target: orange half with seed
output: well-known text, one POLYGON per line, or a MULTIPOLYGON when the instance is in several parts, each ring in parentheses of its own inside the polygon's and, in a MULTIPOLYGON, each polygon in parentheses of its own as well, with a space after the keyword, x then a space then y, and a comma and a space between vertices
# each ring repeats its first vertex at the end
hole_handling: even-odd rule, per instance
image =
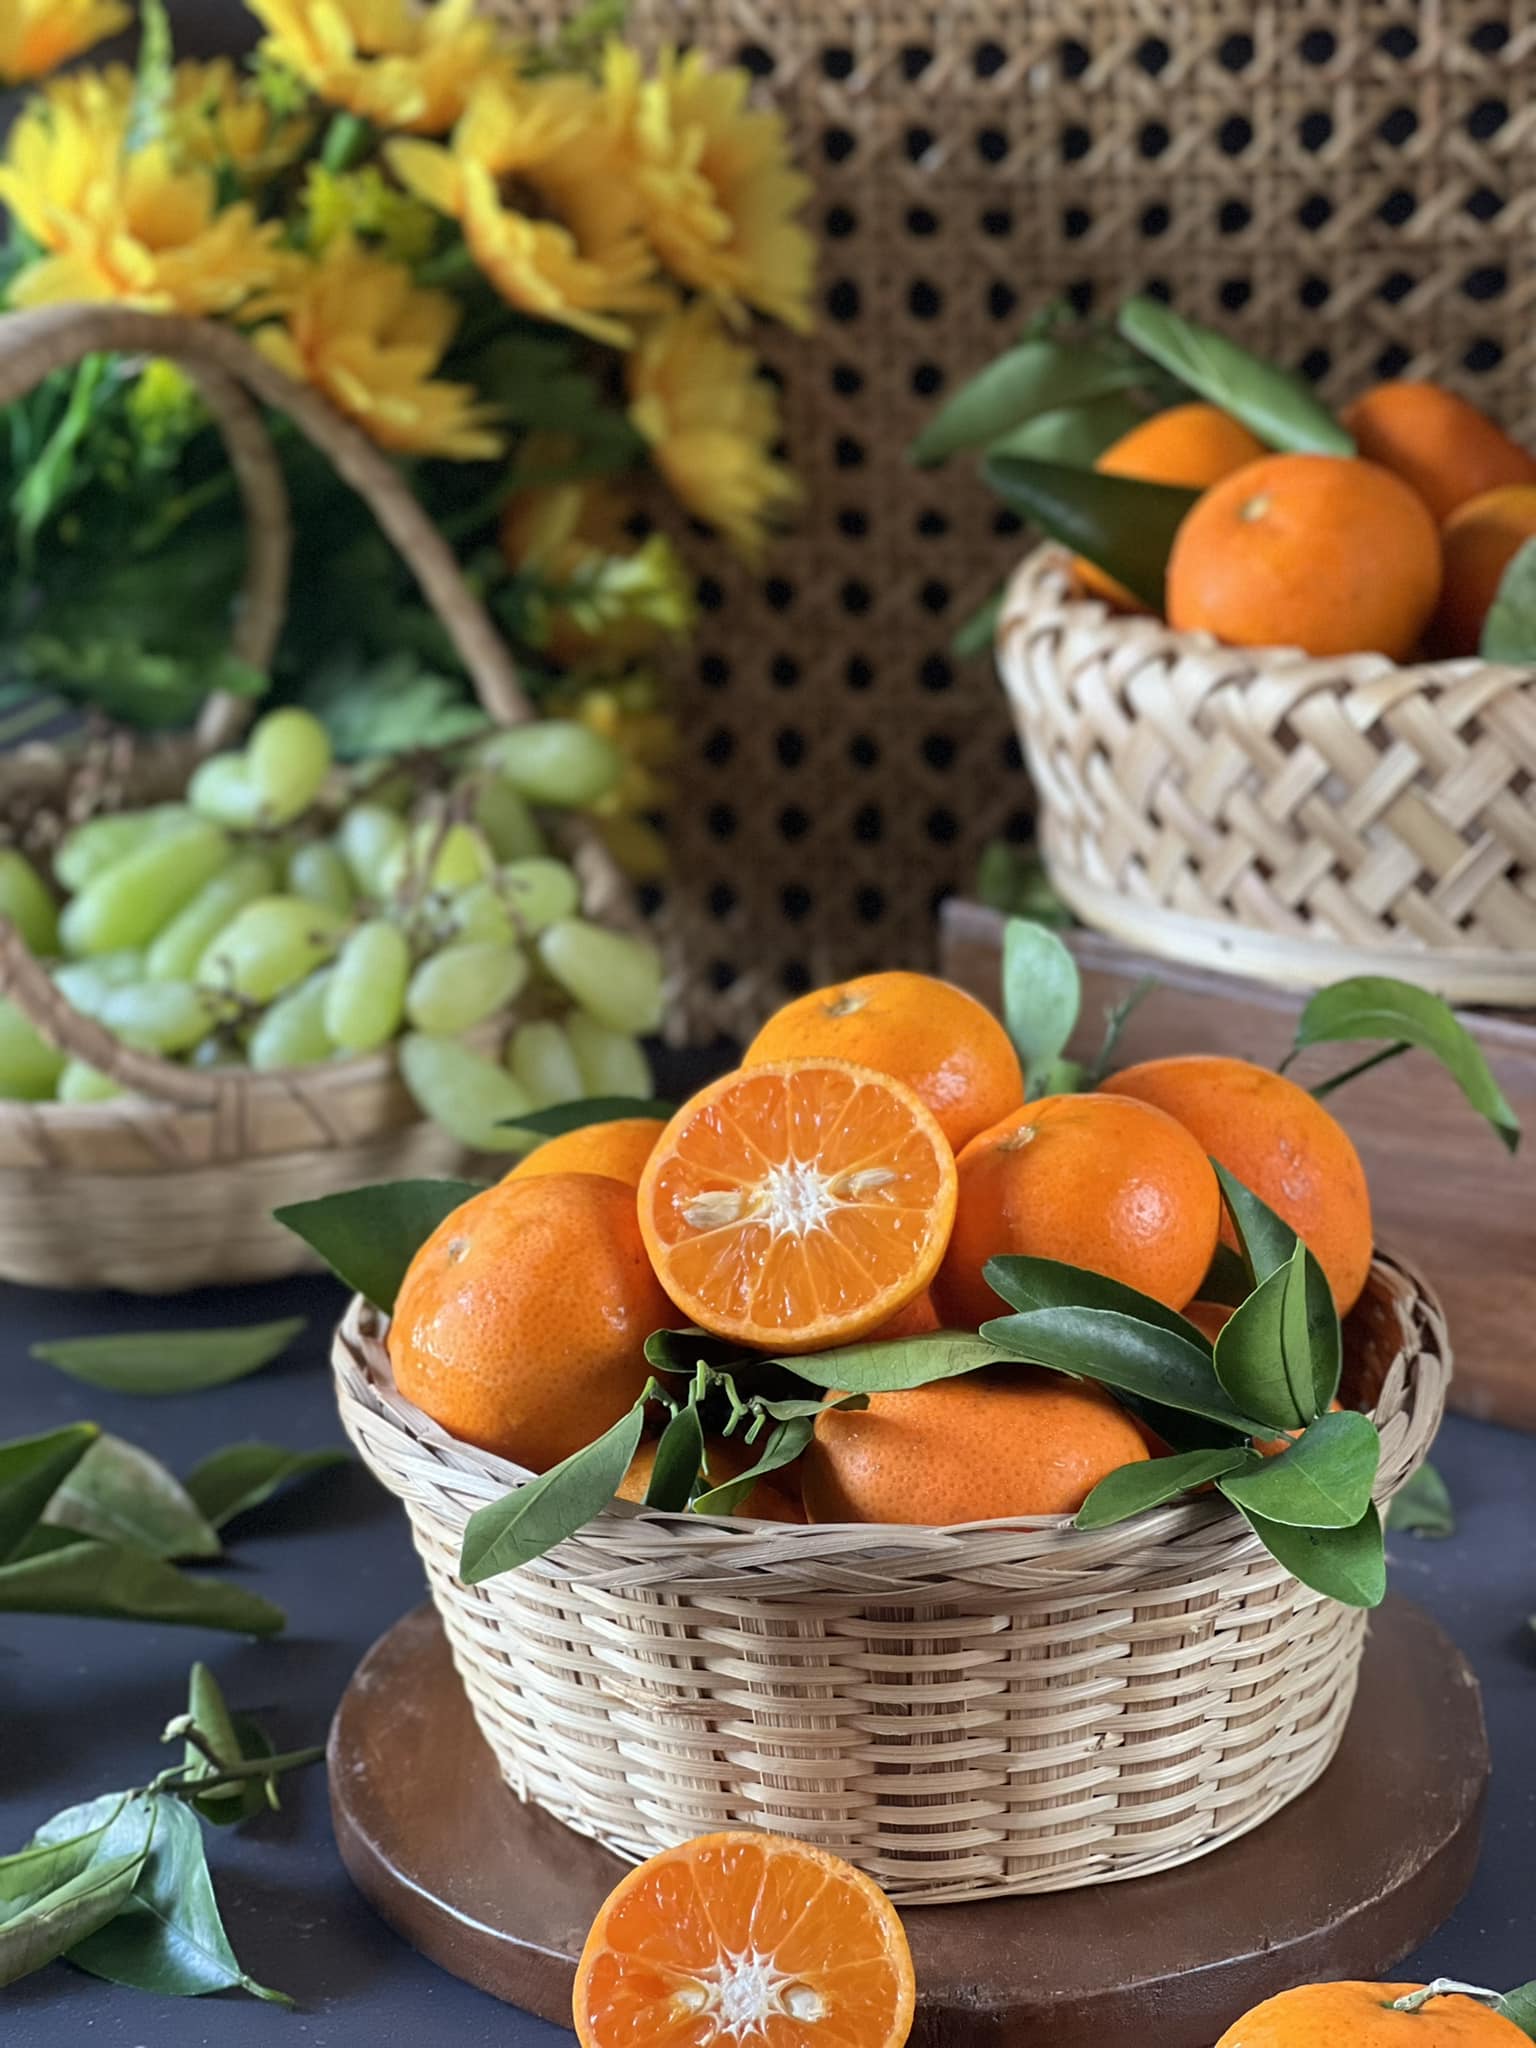
POLYGON ((750 1346, 794 1354, 853 1341, 875 1330, 925 1290, 943 1257, 954 1218, 957 1180, 953 1153, 937 1121, 913 1090, 890 1076, 831 1059, 799 1059, 734 1071, 703 1090, 676 1114, 658 1141, 640 1181, 638 1209, 642 1237, 662 1286, 679 1309, 702 1329, 750 1346))

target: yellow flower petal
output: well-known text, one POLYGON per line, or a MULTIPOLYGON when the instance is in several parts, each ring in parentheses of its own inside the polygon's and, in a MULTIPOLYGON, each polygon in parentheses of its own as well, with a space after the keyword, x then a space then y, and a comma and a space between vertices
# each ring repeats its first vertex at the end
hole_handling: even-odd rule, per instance
POLYGON ((40 78, 104 38, 131 25, 132 11, 125 0, 4 0, 0 8, 0 79, 12 85, 40 78))
POLYGON ((416 0, 247 0, 267 31, 262 47, 264 56, 296 73, 321 98, 387 128, 431 135, 445 134, 459 118, 476 87, 490 74, 511 69, 514 51, 496 25, 478 14, 473 0, 437 0, 437 4, 416 4, 416 0))

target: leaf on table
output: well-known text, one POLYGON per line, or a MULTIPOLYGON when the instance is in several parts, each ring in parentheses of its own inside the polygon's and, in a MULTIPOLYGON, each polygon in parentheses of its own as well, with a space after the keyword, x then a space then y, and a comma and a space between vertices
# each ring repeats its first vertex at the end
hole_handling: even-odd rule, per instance
POLYGON ((1004 1361, 1005 1353, 984 1335, 943 1331, 909 1338, 858 1344, 820 1352, 796 1355, 779 1362, 809 1384, 849 1394, 872 1394, 907 1390, 968 1373, 1004 1361))
POLYGON ((1260 1286, 1293 1258, 1297 1234, 1265 1203, 1217 1160, 1211 1160, 1253 1289, 1260 1286))
POLYGON ((1114 1310, 1068 1306, 1045 1308, 989 1321, 983 1325, 980 1335, 1021 1360, 1098 1382, 1174 1409, 1207 1419, 1248 1437, 1263 1428, 1233 1403, 1216 1378, 1208 1348, 1169 1329, 1114 1310))
POLYGON ((700 1474, 703 1452, 703 1430, 697 1405, 691 1401, 672 1416, 657 1443, 655 1457, 644 1503, 647 1507, 670 1512, 680 1512, 686 1508, 700 1474))
POLYGON ((1074 1526, 1087 1530, 1110 1526, 1165 1503, 1186 1492, 1237 1470, 1251 1455, 1240 1444, 1151 1459, 1114 1470, 1093 1488, 1074 1520, 1074 1526))
POLYGON ((1077 962, 1061 938, 1047 926, 1011 917, 1003 929, 1002 1000, 1004 1023, 1029 1083, 1027 1094, 1032 1097, 1042 1092, 1040 1084, 1046 1071, 1061 1055, 1076 1025, 1081 1003, 1081 984, 1077 962))
POLYGON ((1482 627, 1479 650, 1483 660, 1520 666, 1536 664, 1536 541, 1526 540, 1508 562, 1482 627))
POLYGON ((1371 1609, 1381 1603, 1386 1591, 1385 1553, 1380 1519, 1373 1504, 1352 1528, 1303 1528, 1268 1519, 1248 1508, 1242 1508, 1245 1518, 1277 1561, 1307 1586, 1346 1605, 1371 1609))
POLYGON ((1165 607, 1165 576, 1175 534, 1200 494, 1190 489, 1001 453, 987 458, 983 468, 984 481, 1018 514, 1101 569, 1150 609, 1161 614, 1165 607))
POLYGON ((1079 1307, 1111 1310, 1162 1327, 1208 1352, 1211 1346, 1201 1331, 1177 1311, 1125 1284, 1085 1268, 1050 1259, 1026 1255, 999 1255, 987 1260, 982 1273, 989 1286, 1007 1305, 1024 1312, 1053 1307, 1079 1307))
POLYGON ((149 1620, 261 1636, 278 1633, 286 1625, 283 1610, 243 1587, 182 1572, 167 1561, 125 1546, 83 1538, 59 1549, 0 1565, 0 1611, 63 1614, 85 1617, 149 1620))
POLYGON ((1135 387, 1146 380, 1146 371, 1109 339, 1057 341, 1043 337, 1029 337, 991 362, 954 392, 911 443, 910 459, 919 466, 931 466, 962 450, 984 448, 1029 419, 1135 387))
POLYGON ((589 1126, 621 1119, 642 1118, 669 1120, 676 1112, 677 1104, 654 1098, 612 1096, 584 1098, 553 1105, 506 1121, 516 1128, 546 1139, 589 1126))
POLYGON ((720 1486, 699 1494, 692 1504, 692 1512, 699 1515, 735 1515, 761 1479, 793 1463, 810 1443, 814 1430, 812 1418, 802 1416, 781 1421, 769 1437, 756 1463, 720 1486))
MULTIPOLYGON (((182 1721, 193 1724, 205 1747, 188 1740, 184 1743, 183 1770, 188 1779, 197 1780, 216 1775, 220 1766, 236 1765, 274 1754, 273 1746, 254 1722, 231 1714, 218 1681, 202 1661, 193 1664, 189 1675, 188 1706, 182 1721)), ((216 1825, 231 1825, 268 1809, 270 1781, 253 1778, 218 1785, 194 1796, 192 1803, 203 1818, 216 1825)))
MULTIPOLYGON (((150 1844, 147 1829, 138 1845, 107 1854, 100 1847, 114 1831, 105 1825, 90 1832, 95 1845, 88 1856, 54 1886, 23 1903, 0 1907, 0 1986, 9 1985, 60 1957, 109 1923, 124 1908, 143 1869, 150 1844)), ((58 1867, 63 1868, 76 1859, 65 1853, 58 1867)))
POLYGON ((216 1532, 182 1484, 149 1453, 112 1435, 103 1434, 54 1493, 43 1518, 48 1524, 141 1550, 161 1559, 218 1557, 222 1548, 216 1532))
POLYGON ((1389 1530, 1434 1539, 1447 1538, 1454 1533, 1456 1525, 1453 1502, 1444 1478, 1432 1464, 1425 1462, 1394 1497, 1388 1512, 1386 1525, 1389 1530))
POLYGON ((1251 353, 1226 335, 1188 320, 1160 301, 1138 295, 1122 305, 1118 325, 1122 336, 1196 395, 1240 420, 1267 446, 1277 450, 1349 457, 1356 453, 1355 442, 1338 420, 1324 407, 1305 380, 1251 353))
POLYGON ((0 1924, 13 1917, 17 1910, 70 1882, 91 1863, 101 1845, 107 1827, 129 1795, 122 1794, 106 1817, 45 1842, 35 1840, 22 1850, 0 1858, 0 1924))
POLYGON ((286 1351, 306 1327, 306 1318, 299 1317, 259 1324, 190 1331, 117 1334, 33 1344, 30 1353, 74 1378, 111 1392, 136 1395, 167 1395, 195 1391, 232 1382, 262 1367, 286 1351))
POLYGON ((96 1424, 80 1423, 42 1435, 0 1444, 0 1563, 14 1556, 41 1518, 52 1496, 101 1434, 96 1424))
POLYGON ((1289 1448, 1218 1481, 1221 1491, 1245 1512, 1251 1510, 1268 1522, 1303 1528, 1352 1528, 1369 1507, 1382 1449, 1376 1426, 1365 1416, 1349 1410, 1318 1416, 1289 1448))
POLYGON ((527 1563, 576 1533, 610 1504, 634 1456, 643 1430, 645 1403, 643 1398, 602 1436, 524 1486, 474 1512, 465 1528, 459 1571, 465 1585, 475 1585, 527 1563))
POLYGON ((186 1493, 215 1531, 222 1528, 233 1518, 266 1502, 281 1488, 315 1472, 352 1463, 350 1452, 337 1448, 296 1453, 276 1444, 253 1442, 233 1444, 211 1454, 194 1468, 185 1481, 186 1493))
POLYGON ((482 1191, 484 1185, 457 1179, 421 1180, 377 1184, 275 1209, 274 1218, 310 1245, 344 1284, 387 1313, 390 1309, 414 1254, 448 1214, 482 1191))

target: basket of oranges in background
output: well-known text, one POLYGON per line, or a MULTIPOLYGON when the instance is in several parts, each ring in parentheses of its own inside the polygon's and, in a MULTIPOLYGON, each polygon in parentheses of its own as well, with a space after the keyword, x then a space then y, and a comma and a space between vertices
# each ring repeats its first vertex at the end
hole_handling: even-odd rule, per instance
POLYGON ((996 608, 998 661, 1041 806, 1041 847, 1056 890, 1087 924, 1167 957, 1312 987, 1343 973, 1391 972, 1463 1001, 1536 1005, 1536 831, 1530 793, 1536 769, 1536 457, 1466 400, 1437 384, 1397 380, 1360 393, 1335 416, 1303 382, 1150 299, 1131 299, 1109 332, 1046 315, 1025 340, 952 398, 913 448, 920 463, 981 450, 987 481, 1051 540, 1028 557, 996 608))
MULTIPOLYGON (((363 1458, 404 1507, 474 1713, 510 1787, 582 1833, 634 1857, 718 1828, 761 1826, 847 1856, 904 1905, 1045 1891, 1169 1868, 1251 1829, 1314 1781, 1333 1755, 1351 1706, 1367 1612, 1385 1590, 1380 1512, 1426 1455, 1450 1372, 1444 1320, 1426 1282, 1373 1242, 1369 1190, 1353 1144, 1323 1103, 1280 1073, 1199 1054, 1113 1072, 1113 1038, 1092 1071, 1062 1059, 1080 996, 1071 954, 1048 930, 1010 925, 1007 1028, 962 990, 915 973, 882 973, 797 998, 768 1021, 736 1068, 678 1107, 611 1104, 587 1124, 549 1113, 551 1136, 499 1183, 368 1188, 283 1214, 358 1293, 333 1348, 340 1414, 363 1458)), ((1393 1034, 1440 1051, 1471 1101, 1513 1142, 1513 1120, 1475 1046, 1438 998, 1406 988, 1393 1034)), ((1313 1040, 1358 1038, 1368 1023, 1346 984, 1305 1025, 1313 1040)))

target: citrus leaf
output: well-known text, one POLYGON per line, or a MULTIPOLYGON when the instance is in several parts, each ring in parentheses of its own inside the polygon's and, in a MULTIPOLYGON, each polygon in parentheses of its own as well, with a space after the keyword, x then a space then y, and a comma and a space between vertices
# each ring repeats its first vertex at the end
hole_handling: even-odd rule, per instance
MULTIPOLYGON (((189 1674, 186 1720, 193 1724, 218 1763, 190 1740, 184 1744, 183 1771, 192 1780, 217 1774, 218 1764, 229 1765, 243 1761, 243 1750, 220 1685, 204 1663, 195 1661, 189 1674)), ((258 1805, 265 1804, 258 1781, 225 1784, 194 1799, 198 1810, 217 1825, 240 1818, 246 1797, 254 1792, 258 1805)))
POLYGON ((1263 1201, 1213 1158, 1212 1163, 1253 1287, 1257 1288, 1291 1260, 1297 1241, 1296 1233, 1263 1201))
POLYGON ((1185 319, 1160 301, 1136 296, 1122 306, 1117 325, 1122 336, 1196 395, 1217 406, 1248 427, 1268 447, 1284 451, 1350 457, 1357 451, 1352 437, 1315 396, 1304 380, 1258 357, 1224 335, 1185 319))
POLYGON ((1373 1504, 1351 1528, 1303 1528, 1269 1520, 1247 1508, 1241 1509, 1247 1521, 1276 1560, 1305 1585, 1348 1606, 1374 1608, 1386 1595, 1385 1553, 1379 1516, 1373 1504))
POLYGON ((162 1559, 119 1545, 84 1538, 33 1557, 0 1565, 0 1612, 54 1613, 88 1617, 150 1620, 262 1636, 280 1632, 287 1618, 279 1607, 239 1586, 186 1574, 162 1559))
POLYGON ((1005 1353, 981 1334, 939 1332, 898 1340, 862 1344, 787 1358, 779 1362, 813 1385, 850 1394, 871 1394, 908 1390, 1004 1361, 1005 1353))
POLYGON ((982 448, 1035 416, 1129 389, 1145 381, 1146 371, 1119 348, 1078 340, 1061 342, 1034 336, 996 358, 953 393, 910 445, 910 458, 917 466, 931 466, 962 450, 982 448))
POLYGON ((534 1559, 583 1528, 611 1503, 638 1447, 643 1427, 645 1404, 644 1398, 593 1442, 518 1489, 474 1512, 466 1526, 460 1557, 460 1576, 465 1585, 476 1585, 534 1559))
POLYGON ((8 1985, 46 1965, 111 1921, 124 1907, 141 1872, 148 1844, 113 1855, 95 1855, 74 1875, 13 1913, 0 1914, 0 1986, 8 1985))
POLYGON ((1160 1457, 1114 1470, 1095 1486, 1074 1519, 1075 1528, 1092 1529, 1113 1525, 1171 1500, 1177 1496, 1234 1471, 1247 1462, 1249 1454, 1242 1445, 1194 1451, 1170 1457, 1160 1457))
POLYGON ((223 1527, 231 1519, 265 1502, 282 1487, 309 1474, 351 1463, 351 1454, 338 1448, 295 1453, 273 1443, 249 1442, 227 1446, 200 1462, 187 1477, 185 1490, 215 1530, 223 1527))
POLYGON ((700 1494, 692 1503, 692 1513, 703 1515, 735 1515, 759 1480, 795 1461, 811 1441, 815 1425, 809 1417, 784 1420, 775 1429, 757 1463, 721 1486, 700 1494))
POLYGON ((1210 1352, 1198 1343, 1164 1327, 1116 1311, 1072 1306, 1047 1308, 986 1322, 979 1333, 1016 1357, 1041 1366, 1087 1378, 1251 1435, 1264 1429, 1232 1402, 1215 1377, 1210 1352))
POLYGON ((285 1352, 306 1327, 306 1318, 296 1317, 267 1323, 191 1331, 119 1334, 53 1341, 31 1345, 30 1354, 77 1379, 112 1392, 134 1395, 178 1394, 229 1383, 258 1369, 285 1352))
POLYGON ((1159 1301, 1107 1276, 1059 1261, 1026 1255, 999 1255, 988 1260, 982 1272, 988 1284, 1009 1306, 1025 1312, 1054 1307, 1079 1307, 1111 1310, 1165 1328, 1209 1354, 1209 1342, 1194 1324, 1159 1301))
POLYGON ((215 1530, 181 1483, 149 1453, 112 1435, 101 1436, 53 1495, 43 1518, 50 1525, 168 1559, 217 1557, 222 1548, 215 1530))
POLYGON ((1102 453, 1146 420, 1148 414, 1124 390, 1108 392, 1079 404, 1062 406, 1043 412, 1004 433, 989 445, 988 453, 1018 455, 1085 468, 1091 467, 1102 453))
POLYGON ((32 1438, 0 1444, 0 1563, 14 1556, 39 1520, 57 1489, 101 1434, 96 1425, 84 1422, 32 1438))
MULTIPOLYGON (((1239 1306, 1218 1333, 1213 1353, 1216 1378, 1235 1404, 1276 1430, 1300 1429, 1319 1412, 1308 1316, 1307 1251, 1298 1239, 1291 1260, 1274 1272, 1239 1306)), ((1336 1337, 1332 1353, 1336 1366, 1338 1353, 1336 1337)))
POLYGON ((1004 1023, 1030 1085, 1026 1093, 1031 1097, 1042 1092, 1039 1083, 1044 1071, 1061 1055, 1076 1025, 1081 1003, 1081 983, 1076 961, 1059 936, 1044 925, 1012 917, 1006 922, 1003 937, 1002 992, 1004 1023))
POLYGON ((671 1417, 658 1442, 650 1481, 645 1496, 645 1506, 664 1511, 680 1512, 686 1509, 699 1476, 703 1455, 703 1429, 696 1404, 690 1402, 671 1417))
POLYGON ((986 482, 1020 515, 1100 568, 1154 611, 1163 612, 1166 567, 1177 530, 1200 494, 1193 490, 1009 455, 988 456, 982 471, 986 482))
POLYGON ((1004 586, 1000 585, 956 630, 950 639, 950 652, 958 660, 969 660, 991 649, 1003 608, 1004 586))
MULTIPOLYGON (((251 1777, 234 1784, 220 1786, 194 1796, 191 1803, 204 1819, 217 1826, 237 1825, 261 1813, 278 1810, 280 1806, 276 1777, 251 1777)), ((277 1757, 275 1746, 257 1722, 247 1714, 237 1713, 232 1716, 237 1745, 236 1758, 244 1762, 263 1762, 277 1757)))
POLYGON ((1409 1533, 1425 1538, 1442 1539, 1453 1535, 1456 1525, 1453 1503, 1446 1482, 1434 1466, 1427 1462, 1418 1469, 1393 1498, 1387 1516, 1386 1526, 1391 1531, 1409 1533))
POLYGON ((1494 2010, 1536 2041, 1536 1980, 1501 1995, 1495 2003, 1494 2010))
POLYGON ((1320 1415, 1289 1448, 1218 1482, 1221 1491, 1245 1512, 1250 1509, 1268 1521, 1300 1528, 1333 1529, 1354 1527, 1369 1506, 1380 1459, 1381 1440, 1373 1422, 1352 1410, 1320 1415))
POLYGON ((806 1399, 768 1399, 753 1397, 752 1408, 777 1421, 793 1420, 809 1417, 813 1419, 822 1413, 834 1410, 863 1411, 869 1406, 868 1396, 861 1394, 850 1394, 822 1400, 806 1399))
POLYGON ((1525 540, 1506 566, 1481 631, 1479 653, 1488 661, 1519 665, 1536 664, 1536 540, 1525 540))
POLYGON ((1252 1289, 1248 1268, 1239 1254, 1224 1243, 1218 1243, 1211 1265, 1197 1292, 1198 1300, 1236 1307, 1246 1300, 1252 1289))
POLYGON ((1087 1089, 1096 1089, 1109 1074, 1120 1040, 1131 1017, 1143 1001, 1162 985, 1155 976, 1148 975, 1140 978, 1124 997, 1105 1010, 1105 1035, 1098 1055, 1085 1072, 1083 1085, 1087 1089))
MULTIPOLYGON (((17 1912, 74 1879, 89 1866, 102 1844, 109 1819, 90 1825, 82 1824, 78 1830, 46 1843, 32 1842, 23 1850, 0 1858, 0 1926, 14 1918, 17 1912)), ((129 1795, 122 1794, 113 1809, 112 1819, 129 1795)))
POLYGON ((668 1120, 676 1113, 677 1104, 654 1098, 613 1096, 584 1098, 557 1104, 503 1121, 511 1126, 546 1139, 590 1126, 620 1119, 645 1118, 668 1120))
POLYGON ((1358 976, 1332 984, 1312 995, 1298 1022, 1295 1044, 1298 1051, 1317 1044, 1380 1039, 1412 1046, 1434 1056, 1454 1080, 1470 1105, 1488 1121, 1510 1152, 1517 1150, 1521 1133, 1519 1119, 1496 1082, 1482 1048, 1441 997, 1392 977, 1358 976))
POLYGON ((657 1372, 692 1375, 701 1362, 715 1370, 720 1370, 743 1359, 746 1355, 738 1345, 687 1326, 687 1328, 657 1330, 648 1336, 643 1347, 645 1360, 657 1372))
POLYGON ((312 1247, 343 1283, 388 1313, 413 1256, 446 1216, 484 1189, 481 1184, 455 1179, 402 1181, 374 1185, 275 1209, 274 1218, 312 1247))

